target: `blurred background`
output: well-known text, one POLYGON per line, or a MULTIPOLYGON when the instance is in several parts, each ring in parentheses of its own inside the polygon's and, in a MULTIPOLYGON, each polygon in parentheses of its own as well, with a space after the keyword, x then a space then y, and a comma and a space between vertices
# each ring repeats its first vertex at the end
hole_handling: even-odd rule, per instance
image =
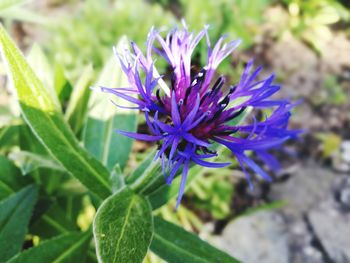
MULTIPOLYGON (((0 2, 0 19, 25 54, 45 84, 60 89, 60 100, 64 104, 84 71, 89 70, 91 78, 85 85, 94 84, 95 78, 112 54, 112 48, 124 34, 143 48, 148 31, 153 26, 165 31, 176 25, 184 18, 191 30, 199 31, 206 24, 210 25, 210 37, 213 42, 223 34, 228 34, 230 39, 241 38, 242 44, 237 51, 223 63, 219 70, 233 82, 237 81, 244 65, 251 58, 255 58, 255 63, 263 65, 266 73, 275 71, 278 82, 284 86, 278 96, 288 97, 294 100, 303 99, 303 103, 295 110, 290 124, 291 128, 305 129, 305 133, 299 141, 289 142, 284 153, 277 153, 283 167, 271 185, 256 179, 254 191, 250 191, 239 169, 234 165, 226 169, 204 170, 192 184, 177 213, 173 212, 174 203, 155 212, 195 233, 246 263, 297 263, 350 262, 350 0, 205 0, 148 0, 118 1, 39 0, 33 1, 9 0, 0 2)), ((0 151, 2 155, 10 156, 18 138, 13 130, 20 121, 17 107, 7 83, 2 61, 0 67, 0 151)), ((132 169, 145 157, 150 145, 135 141, 127 169, 132 169)), ((11 155, 21 169, 31 172, 39 165, 31 156, 11 155)), ((205 63, 205 45, 201 44, 196 53, 201 64, 205 63)), ((146 262, 163 262, 150 253, 146 262)), ((232 158, 228 152, 223 152, 223 158, 232 158)), ((141 119, 138 127, 143 128, 141 119)))

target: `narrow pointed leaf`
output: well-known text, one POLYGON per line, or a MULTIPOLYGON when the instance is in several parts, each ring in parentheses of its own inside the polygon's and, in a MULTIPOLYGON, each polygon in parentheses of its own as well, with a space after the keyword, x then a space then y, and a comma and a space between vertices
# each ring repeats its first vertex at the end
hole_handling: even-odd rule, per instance
POLYGON ((9 125, 1 126, 0 128, 0 143, 1 147, 0 152, 7 152, 13 147, 18 145, 18 135, 20 123, 20 121, 16 121, 12 123, 7 124, 9 125))
POLYGON ((214 262, 227 263, 237 263, 241 262, 234 258, 212 246, 195 235, 186 231, 182 228, 164 220, 158 217, 154 217, 154 235, 151 246, 152 251, 170 263, 175 263, 179 262, 186 263, 210 263, 214 262))
POLYGON ((65 74, 63 66, 60 64, 56 64, 54 68, 54 85, 55 91, 61 104, 61 106, 64 106, 69 99, 70 96, 72 91, 72 86, 66 77, 65 74))
MULTIPOLYGON (((123 170, 127 162, 131 148, 133 140, 129 138, 116 133, 116 130, 136 131, 137 125, 136 111, 132 110, 117 108, 110 100, 124 106, 129 106, 131 105, 113 95, 94 90, 89 103, 89 110, 87 123, 84 132, 84 142, 87 149, 99 160, 110 169, 111 171, 117 162, 123 170)), ((115 56, 112 56, 104 68, 98 81, 95 86, 103 86, 112 88, 121 87, 127 87, 129 84, 120 67, 115 56)), ((121 48, 126 44, 126 39, 122 38, 117 48, 121 48)))
POLYGON ((88 248, 88 244, 91 237, 91 233, 69 233, 53 238, 49 240, 45 241, 37 246, 27 250, 17 255, 6 263, 31 263, 35 261, 37 263, 45 263, 49 262, 56 263, 69 263, 84 262, 84 258, 86 257, 88 248))
POLYGON ((82 127, 85 120, 87 110, 88 102, 90 95, 90 86, 93 76, 93 70, 92 65, 88 65, 85 69, 75 85, 74 85, 72 94, 65 113, 65 119, 67 120, 75 134, 78 134, 82 127))
POLYGON ((47 168, 51 170, 57 171, 64 172, 65 170, 61 165, 54 160, 49 157, 25 151, 17 151, 19 152, 14 152, 9 155, 9 158, 15 162, 21 170, 24 175, 25 175, 31 172, 40 168, 47 168))
POLYGON ((140 164, 131 174, 126 177, 126 183, 129 184, 131 189, 140 194, 144 195, 148 195, 161 187, 165 185, 165 179, 161 168, 161 164, 160 160, 153 160, 156 153, 156 149, 153 149, 144 159, 140 164))
POLYGON ((9 160, 5 157, 1 155, 0 156, 0 201, 4 199, 10 195, 16 193, 14 192, 18 191, 30 182, 31 182, 31 178, 25 177, 21 175, 21 171, 9 160))
MULTIPOLYGON (((45 211, 42 211, 45 214, 40 215, 41 211, 36 211, 37 215, 33 215, 34 222, 31 222, 30 229, 31 233, 39 236, 42 238, 49 238, 61 234, 65 234, 69 232, 76 231, 78 230, 78 228, 75 221, 67 218, 67 213, 56 203, 55 203, 45 211)), ((41 204, 39 199, 38 206, 35 208, 38 210, 43 208, 41 207, 37 207, 41 204)))
POLYGON ((147 200, 142 197, 135 194, 126 187, 104 201, 98 210, 94 221, 93 228, 97 251, 97 255, 99 262, 118 263, 127 263, 131 262, 135 263, 142 262, 146 254, 152 238, 153 228, 153 222, 151 212, 151 208, 147 200))
POLYGON ((125 187, 125 182, 123 174, 119 165, 118 163, 114 168, 112 172, 111 173, 110 180, 111 182, 113 194, 114 193, 118 191, 124 187, 125 187))
POLYGON ((4 262, 13 256, 20 251, 23 242, 26 234, 29 221, 31 217, 33 208, 35 203, 37 199, 38 192, 38 188, 32 185, 23 189, 17 193, 0 202, 0 256, 0 262, 4 262))
POLYGON ((58 110, 54 101, 52 101, 50 93, 44 87, 27 63, 23 56, 9 37, 2 26, 0 26, 0 40, 2 56, 7 66, 7 71, 14 85, 20 105, 22 114, 24 118, 34 133, 45 146, 51 155, 69 172, 78 179, 88 188, 102 198, 107 197, 111 192, 111 188, 108 182, 109 175, 107 170, 96 160, 91 156, 82 148, 65 121, 62 115, 58 110))
POLYGON ((36 75, 40 80, 51 96, 52 101, 54 102, 57 109, 60 109, 60 106, 56 92, 54 88, 54 83, 53 70, 46 55, 42 49, 38 44, 34 43, 31 49, 28 54, 27 59, 29 65, 34 71, 36 75))

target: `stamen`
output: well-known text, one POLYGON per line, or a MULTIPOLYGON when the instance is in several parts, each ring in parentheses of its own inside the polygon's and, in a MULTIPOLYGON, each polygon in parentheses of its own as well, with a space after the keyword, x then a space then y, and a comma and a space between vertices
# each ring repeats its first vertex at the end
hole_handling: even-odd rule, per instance
POLYGON ((191 92, 192 88, 192 86, 190 86, 186 91, 184 100, 184 104, 187 104, 187 100, 191 92))
POLYGON ((175 76, 174 72, 171 77, 171 91, 174 91, 175 89, 175 88, 176 74, 175 76))
POLYGON ((220 136, 225 135, 230 135, 235 133, 240 129, 236 129, 234 130, 229 130, 217 132, 216 131, 215 135, 222 135, 220 136))
POLYGON ((236 91, 237 87, 238 86, 230 86, 230 89, 228 95, 231 95, 232 94, 236 91))
POLYGON ((243 107, 238 111, 234 113, 230 116, 225 119, 224 122, 226 122, 235 118, 242 114, 246 108, 246 106, 243 107))
POLYGON ((215 83, 212 88, 212 92, 213 91, 217 89, 221 89, 221 88, 223 85, 225 81, 225 78, 222 76, 220 76, 215 83))
POLYGON ((189 97, 193 89, 192 88, 196 86, 200 88, 196 90, 200 91, 198 90, 200 89, 205 76, 206 71, 203 67, 197 75, 196 75, 191 84, 186 90, 184 101, 184 104, 187 104, 188 97, 189 97))
POLYGON ((211 91, 207 91, 201 99, 200 101, 200 105, 202 105, 205 100, 211 93, 211 91))

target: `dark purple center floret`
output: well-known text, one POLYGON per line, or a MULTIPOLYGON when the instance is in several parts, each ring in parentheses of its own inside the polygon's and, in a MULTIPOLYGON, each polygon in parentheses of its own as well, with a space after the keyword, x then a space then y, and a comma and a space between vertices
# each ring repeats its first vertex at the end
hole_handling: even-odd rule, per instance
POLYGON ((246 155, 247 151, 253 151, 257 157, 273 171, 277 171, 279 167, 278 161, 267 151, 273 148, 279 148, 286 140, 297 137, 299 131, 287 129, 291 108, 296 105, 286 100, 271 99, 271 96, 279 90, 280 86, 273 83, 274 75, 269 76, 261 80, 256 80, 262 68, 253 69, 253 62, 249 61, 238 83, 231 86, 225 85, 225 77, 214 78, 217 67, 238 45, 240 41, 234 41, 223 44, 224 37, 220 38, 212 49, 207 32, 207 27, 195 36, 185 29, 174 29, 164 39, 153 28, 148 37, 145 56, 140 50, 135 43, 131 43, 132 52, 126 51, 122 54, 116 54, 123 70, 127 76, 130 84, 129 88, 109 88, 101 87, 102 91, 111 93, 136 105, 128 108, 141 110, 144 114, 146 122, 149 128, 150 134, 141 134, 124 131, 118 132, 134 139, 158 142, 160 148, 155 158, 161 158, 163 170, 166 177, 166 181, 170 184, 178 171, 182 168, 182 176, 177 205, 181 202, 190 163, 195 163, 202 166, 216 168, 223 167, 231 163, 217 163, 204 160, 218 155, 212 146, 214 142, 218 143, 230 149, 237 159, 251 185, 251 181, 246 166, 266 180, 271 180, 265 171, 246 155), (204 36, 208 47, 208 55, 207 64, 196 73, 191 72, 192 65, 191 57, 195 48, 204 36), (244 113, 255 112, 254 109, 270 109, 271 113, 262 120, 258 120, 253 116, 252 124, 240 125, 236 120, 244 113), (170 72, 165 72, 163 77, 159 74, 155 66, 155 61, 152 56, 154 52, 165 59, 169 64, 170 72), (142 78, 139 69, 143 72, 146 78, 142 78), (165 75, 170 75, 170 80, 166 81, 165 75))

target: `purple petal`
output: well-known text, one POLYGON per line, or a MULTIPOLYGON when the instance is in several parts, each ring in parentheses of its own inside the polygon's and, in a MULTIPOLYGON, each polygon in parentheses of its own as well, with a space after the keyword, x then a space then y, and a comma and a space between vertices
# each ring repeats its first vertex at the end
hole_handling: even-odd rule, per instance
POLYGON ((184 162, 182 175, 180 184, 179 188, 179 192, 176 204, 176 210, 181 202, 185 189, 186 182, 189 168, 189 161, 187 160, 184 162))
POLYGON ((216 163, 204 161, 198 158, 192 158, 193 161, 198 164, 205 167, 214 168, 222 168, 227 166, 231 164, 232 163, 216 163))
POLYGON ((158 141, 163 139, 163 136, 159 135, 153 135, 141 134, 130 132, 123 131, 117 130, 117 133, 121 134, 125 136, 139 140, 148 141, 158 141))
POLYGON ((172 120, 175 125, 178 126, 181 124, 180 114, 179 114, 177 102, 176 101, 175 93, 173 90, 171 100, 171 110, 172 120))

